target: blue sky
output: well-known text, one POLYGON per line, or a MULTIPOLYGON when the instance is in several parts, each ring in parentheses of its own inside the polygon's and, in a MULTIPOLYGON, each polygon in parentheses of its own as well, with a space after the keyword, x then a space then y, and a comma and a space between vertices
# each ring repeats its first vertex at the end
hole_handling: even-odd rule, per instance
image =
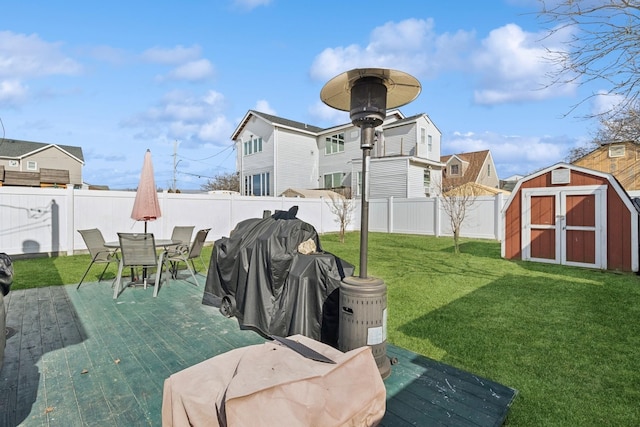
POLYGON ((320 88, 332 77, 352 68, 369 67, 393 68, 412 74, 423 84, 418 99, 400 109, 406 116, 426 112, 442 132, 442 155, 490 149, 500 178, 528 173, 564 160, 570 148, 586 143, 598 124, 574 117, 598 110, 594 102, 584 103, 572 114, 569 109, 590 93, 603 89, 596 85, 545 88, 552 65, 543 59, 545 47, 559 48, 566 32, 543 41, 543 27, 536 18, 537 0, 385 1, 214 0, 97 2, 23 0, 3 3, 0 12, 0 113, 6 138, 82 146, 85 159, 83 178, 87 183, 109 185, 112 189, 136 188, 146 148, 152 151, 157 187, 171 188, 174 177, 174 147, 177 151, 175 176, 178 188, 195 189, 217 174, 235 171, 235 153, 229 136, 249 108, 326 128, 349 122, 348 114, 327 108, 319 99, 320 88))

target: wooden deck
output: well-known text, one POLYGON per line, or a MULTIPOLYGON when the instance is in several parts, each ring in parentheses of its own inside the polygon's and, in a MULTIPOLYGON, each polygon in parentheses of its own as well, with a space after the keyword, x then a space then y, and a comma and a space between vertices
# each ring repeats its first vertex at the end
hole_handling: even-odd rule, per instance
MULTIPOLYGON (((157 298, 152 297, 153 288, 127 288, 117 300, 113 300, 109 281, 86 283, 77 291, 73 285, 16 291, 9 293, 7 325, 16 332, 7 342, 4 367, 0 373, 0 426, 161 426, 162 383, 170 374, 237 347, 265 342, 263 338, 251 331, 240 331, 236 320, 223 317, 216 308, 201 304, 204 277, 199 277, 202 283, 199 288, 182 281, 163 286, 157 298)), ((385 383, 387 390, 387 409, 382 426, 403 426, 407 425, 498 426, 502 424, 516 392, 512 389, 388 344, 388 355, 399 359, 385 383)))

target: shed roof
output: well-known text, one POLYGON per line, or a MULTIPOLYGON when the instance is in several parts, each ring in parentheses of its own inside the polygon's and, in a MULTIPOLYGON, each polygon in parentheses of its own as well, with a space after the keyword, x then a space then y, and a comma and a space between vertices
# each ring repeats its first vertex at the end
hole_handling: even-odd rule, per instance
POLYGON ((640 209, 633 203, 629 195, 616 178, 611 174, 595 170, 561 162, 543 169, 527 176, 519 180, 516 184, 509 198, 503 207, 502 212, 506 212, 513 200, 517 195, 520 188, 525 182, 550 172, 556 169, 560 169, 562 168, 589 174, 607 179, 609 183, 619 195, 626 207, 631 211, 640 213, 640 209))

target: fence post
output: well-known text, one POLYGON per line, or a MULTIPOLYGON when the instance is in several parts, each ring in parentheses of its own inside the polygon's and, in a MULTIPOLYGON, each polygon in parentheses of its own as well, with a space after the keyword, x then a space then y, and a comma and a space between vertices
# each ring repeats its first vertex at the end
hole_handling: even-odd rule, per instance
POLYGON ((393 233, 394 231, 393 225, 394 223, 394 197, 390 196, 388 200, 388 220, 387 227, 388 233, 393 233))
POLYGON ((502 201, 502 193, 497 193, 494 198, 494 238, 499 241, 501 240, 501 234, 500 230, 501 218, 500 220, 502 201))
POLYGON ((67 255, 72 256, 75 251, 74 239, 75 223, 75 209, 74 190, 73 186, 69 186, 66 190, 66 197, 65 197, 67 217, 66 219, 67 237, 66 236, 67 244, 67 255))
POLYGON ((436 237, 440 237, 441 233, 440 221, 440 203, 441 205, 440 197, 436 196, 435 198, 434 209, 434 233, 436 237))

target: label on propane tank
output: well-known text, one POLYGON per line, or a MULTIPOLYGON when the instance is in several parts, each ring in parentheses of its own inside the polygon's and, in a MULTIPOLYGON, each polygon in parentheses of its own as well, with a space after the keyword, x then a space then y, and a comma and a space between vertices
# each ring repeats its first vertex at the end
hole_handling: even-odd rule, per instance
POLYGON ((367 345, 375 345, 383 343, 387 338, 387 309, 385 308, 382 313, 382 326, 376 327, 368 328, 367 333, 367 345))
POLYGON ((383 328, 381 325, 380 327, 376 327, 368 328, 367 341, 367 345, 375 345, 380 344, 384 341, 383 338, 383 328))

